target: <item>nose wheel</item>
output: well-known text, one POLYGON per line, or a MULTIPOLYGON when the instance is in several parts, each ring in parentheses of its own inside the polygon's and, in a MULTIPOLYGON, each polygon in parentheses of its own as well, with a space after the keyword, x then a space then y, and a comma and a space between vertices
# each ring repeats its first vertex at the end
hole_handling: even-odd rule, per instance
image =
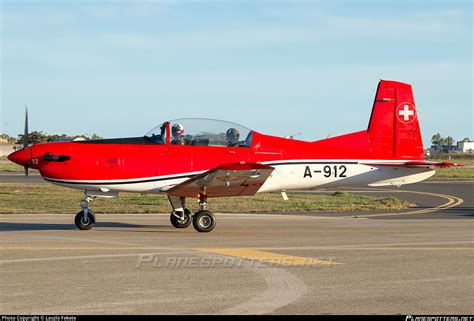
POLYGON ((95 216, 93 212, 89 209, 87 213, 85 213, 85 210, 82 210, 76 214, 75 219, 75 224, 78 229, 83 230, 88 230, 92 229, 95 225, 95 216))

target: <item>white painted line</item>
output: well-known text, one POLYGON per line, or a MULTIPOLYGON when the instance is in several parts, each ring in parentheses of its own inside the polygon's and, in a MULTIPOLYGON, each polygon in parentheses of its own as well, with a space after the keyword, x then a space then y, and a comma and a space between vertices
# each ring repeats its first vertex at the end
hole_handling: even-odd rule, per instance
POLYGON ((51 257, 39 258, 12 259, 0 260, 0 264, 17 263, 37 262, 50 261, 73 260, 82 259, 103 259, 112 258, 129 257, 133 257, 138 256, 142 254, 159 255, 175 254, 192 253, 191 251, 181 251, 179 252, 158 252, 150 253, 146 252, 146 253, 140 252, 142 253, 122 254, 116 254, 94 255, 72 256, 51 257))

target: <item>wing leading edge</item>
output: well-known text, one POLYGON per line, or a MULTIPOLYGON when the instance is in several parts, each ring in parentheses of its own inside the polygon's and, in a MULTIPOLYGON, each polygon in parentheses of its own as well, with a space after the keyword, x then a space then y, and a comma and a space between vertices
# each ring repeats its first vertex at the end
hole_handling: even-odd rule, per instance
POLYGON ((223 164, 213 169, 198 175, 180 184, 174 186, 166 190, 166 193, 171 196, 188 197, 197 197, 200 192, 205 189, 207 197, 247 196, 255 195, 273 171, 273 167, 261 164, 253 163, 235 163, 223 164))

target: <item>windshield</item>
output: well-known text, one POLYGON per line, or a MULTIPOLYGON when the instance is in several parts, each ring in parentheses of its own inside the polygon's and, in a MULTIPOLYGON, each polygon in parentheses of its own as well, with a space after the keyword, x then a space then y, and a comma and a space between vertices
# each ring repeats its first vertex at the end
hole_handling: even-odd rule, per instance
POLYGON ((193 118, 181 119, 172 120, 154 128, 145 135, 154 140, 166 142, 166 124, 169 123, 171 136, 170 143, 174 145, 209 146, 236 147, 250 147, 252 138, 252 131, 246 127, 230 122, 212 119, 193 118))
POLYGON ((151 139, 154 143, 159 144, 166 144, 166 128, 167 124, 166 122, 156 127, 147 133, 145 136, 151 139))

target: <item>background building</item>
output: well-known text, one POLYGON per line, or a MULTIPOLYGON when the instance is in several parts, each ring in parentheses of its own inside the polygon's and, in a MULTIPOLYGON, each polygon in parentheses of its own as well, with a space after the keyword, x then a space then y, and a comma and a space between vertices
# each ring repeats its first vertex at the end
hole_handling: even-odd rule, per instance
POLYGON ((470 153, 470 154, 474 153, 474 141, 464 141, 462 142, 458 142, 457 145, 457 150, 461 151, 461 153, 470 153))

